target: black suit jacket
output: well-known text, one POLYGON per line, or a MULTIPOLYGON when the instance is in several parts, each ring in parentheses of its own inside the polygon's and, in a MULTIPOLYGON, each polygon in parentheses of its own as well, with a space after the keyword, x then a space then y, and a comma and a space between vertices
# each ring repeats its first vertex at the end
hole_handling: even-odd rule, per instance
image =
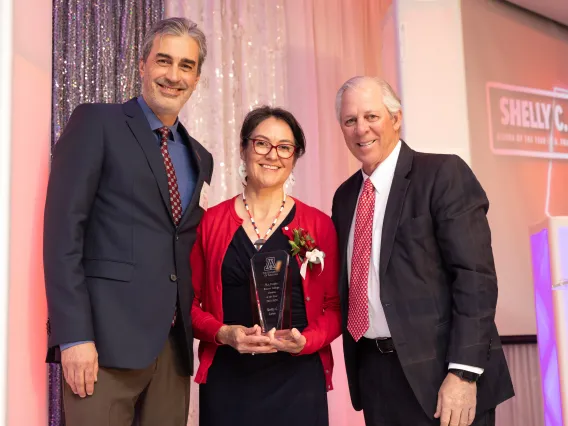
MULTIPOLYGON (((449 362, 481 367, 485 370, 478 383, 478 412, 482 412, 513 396, 513 388, 494 320, 497 298, 497 283, 492 252, 490 231, 486 217, 488 201, 482 188, 469 167, 457 156, 414 152, 403 141, 387 203, 382 234, 379 272, 381 299, 388 325, 405 375, 424 411, 431 417, 435 413, 438 391, 446 375, 449 362)), ((339 187, 334 197, 332 217, 338 233, 341 264, 340 275, 340 293, 343 317, 343 339, 345 360, 352 403, 356 410, 361 410, 356 344, 347 330, 348 299, 347 252, 348 237, 362 183, 362 175, 359 170, 339 187)))
POLYGON ((178 227, 173 224, 166 173, 161 153, 147 119, 134 98, 125 104, 84 104, 76 108, 55 147, 47 194, 44 229, 44 266, 49 318, 48 362, 58 361, 59 344, 93 339, 97 347, 100 366, 137 369, 149 366, 163 348, 169 333, 177 299, 179 304, 176 329, 188 376, 193 370, 193 340, 190 310, 193 297, 189 255, 195 239, 197 226, 204 212, 198 203, 204 182, 210 183, 213 169, 212 155, 189 135, 181 123, 179 129, 190 148, 199 175, 195 191, 178 227))

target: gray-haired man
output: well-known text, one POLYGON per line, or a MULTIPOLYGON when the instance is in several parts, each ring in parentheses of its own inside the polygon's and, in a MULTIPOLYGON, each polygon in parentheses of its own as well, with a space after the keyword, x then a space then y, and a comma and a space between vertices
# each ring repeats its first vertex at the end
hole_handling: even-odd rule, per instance
POLYGON ((497 282, 491 246, 491 234, 486 215, 489 205, 485 192, 469 167, 458 156, 415 152, 400 137, 403 116, 400 100, 389 84, 380 78, 359 75, 349 80, 339 89, 336 99, 336 112, 346 145, 355 158, 361 162, 362 168, 340 186, 334 196, 332 215, 338 234, 340 261, 340 296, 344 321, 343 340, 345 361, 352 403, 356 410, 363 410, 366 426, 467 426, 495 425, 495 406, 514 395, 511 380, 494 319, 497 300, 497 282))
POLYGON ((140 64, 143 95, 124 104, 86 104, 76 108, 55 148, 45 210, 44 251, 45 277, 50 327, 48 362, 61 361, 65 379, 64 404, 67 425, 131 425, 137 403, 139 404, 141 425, 186 425, 188 412, 190 377, 193 369, 190 306, 193 298, 189 254, 195 239, 196 229, 205 209, 213 162, 211 154, 189 135, 176 116, 196 87, 206 55, 206 39, 195 24, 185 19, 172 18, 158 22, 147 35, 140 64))

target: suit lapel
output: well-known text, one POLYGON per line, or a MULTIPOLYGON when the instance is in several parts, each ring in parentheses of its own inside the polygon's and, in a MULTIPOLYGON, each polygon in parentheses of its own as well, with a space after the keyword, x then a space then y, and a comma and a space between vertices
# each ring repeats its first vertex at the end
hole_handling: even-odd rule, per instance
POLYGON ((173 220, 169 195, 168 182, 163 159, 158 145, 146 118, 136 99, 135 98, 122 105, 127 117, 127 123, 141 147, 145 155, 157 182, 162 199, 166 206, 172 220, 173 220))
POLYGON ((195 189, 188 205, 184 212, 179 225, 181 228, 199 201, 201 193, 206 177, 206 171, 201 157, 199 151, 199 144, 195 139, 191 137, 181 122, 178 125, 178 129, 185 140, 189 142, 189 145, 194 161, 190 162, 197 167, 197 177, 195 189))
POLYGON ((407 176, 412 167, 414 153, 402 140, 402 144, 394 175, 392 184, 387 202, 383 224, 380 255, 379 275, 382 280, 389 262, 396 233, 410 180, 407 176))

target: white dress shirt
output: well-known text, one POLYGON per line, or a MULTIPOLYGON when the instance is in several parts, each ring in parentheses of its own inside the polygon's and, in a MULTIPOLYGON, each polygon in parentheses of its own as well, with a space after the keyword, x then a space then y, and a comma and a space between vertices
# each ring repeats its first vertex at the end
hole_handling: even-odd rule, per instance
MULTIPOLYGON (((391 337, 391 335, 380 298, 380 286, 379 269, 383 222, 388 198, 392 184, 397 163, 401 148, 401 141, 399 141, 391 153, 374 171, 369 177, 361 170, 364 179, 359 192, 360 196, 365 180, 370 178, 375 190, 375 202, 372 231, 372 244, 368 283, 368 298, 369 328, 363 336, 370 339, 391 337)), ((353 244, 356 214, 354 216, 352 222, 348 240, 347 253, 347 268, 349 282, 351 277, 351 267, 353 251, 353 244)), ((449 368, 466 370, 479 374, 483 374, 483 369, 460 364, 450 363, 449 368)))

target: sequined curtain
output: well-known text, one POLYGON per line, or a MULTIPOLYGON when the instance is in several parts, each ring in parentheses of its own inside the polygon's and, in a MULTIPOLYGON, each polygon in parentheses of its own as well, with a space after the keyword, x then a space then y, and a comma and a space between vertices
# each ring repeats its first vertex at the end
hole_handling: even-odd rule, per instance
MULTIPOLYGON (((52 104, 52 145, 56 142, 71 113, 75 107, 82 103, 100 102, 104 103, 123 102, 139 94, 138 61, 142 46, 143 36, 153 23, 162 18, 164 13, 163 0, 53 0, 53 81, 52 104)), ((49 368, 49 426, 61 426, 65 424, 61 397, 61 371, 59 365, 51 364, 49 368)))
POLYGON ((298 162, 295 172, 297 183, 291 193, 326 211, 330 210, 333 190, 359 167, 345 147, 334 113, 334 94, 345 80, 357 74, 381 74, 383 31, 392 0, 269 0, 164 0, 167 16, 185 16, 199 24, 206 35, 209 51, 197 89, 180 114, 180 118, 191 134, 213 153, 215 166, 210 202, 215 204, 234 195, 242 190, 237 170, 240 162, 238 137, 243 118, 249 110, 260 104, 283 106, 294 113, 303 127, 308 142, 306 156, 298 162), (317 182, 326 182, 323 188, 313 186, 317 182))
POLYGON ((84 102, 123 102, 139 94, 138 61, 144 34, 154 22, 162 18, 164 10, 163 0, 53 0, 53 142, 57 140, 62 129, 74 108, 84 102))
POLYGON ((257 0, 237 1, 215 0, 207 1, 201 0, 187 1, 166 1, 166 16, 185 16, 197 23, 207 36, 208 54, 197 89, 180 114, 180 118, 190 133, 200 141, 214 156, 215 166, 211 201, 216 204, 242 190, 237 172, 240 161, 239 150, 239 139, 240 125, 248 111, 260 104, 286 105, 286 94, 284 85, 286 80, 285 51, 286 27, 285 23, 284 0, 257 0))

